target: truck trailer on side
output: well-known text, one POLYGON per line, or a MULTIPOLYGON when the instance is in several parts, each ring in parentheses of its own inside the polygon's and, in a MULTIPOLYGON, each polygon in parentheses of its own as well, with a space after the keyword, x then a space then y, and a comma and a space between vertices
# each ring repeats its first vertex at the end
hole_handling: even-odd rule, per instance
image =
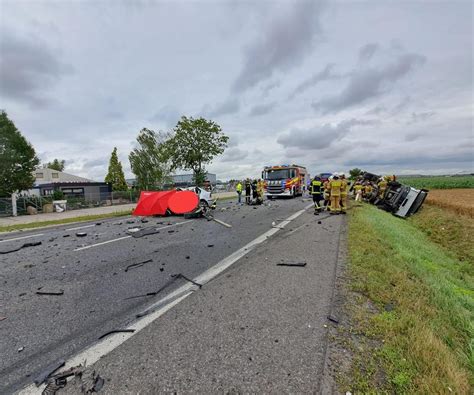
POLYGON ((270 199, 281 196, 292 197, 301 196, 305 191, 310 179, 309 173, 305 167, 293 164, 291 165, 286 165, 266 166, 262 173, 262 178, 264 181, 264 188, 266 197, 270 199))

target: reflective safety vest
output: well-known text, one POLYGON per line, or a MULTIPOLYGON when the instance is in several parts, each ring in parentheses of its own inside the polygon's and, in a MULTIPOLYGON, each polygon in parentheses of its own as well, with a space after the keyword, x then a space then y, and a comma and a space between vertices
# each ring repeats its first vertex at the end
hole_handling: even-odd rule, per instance
POLYGON ((354 187, 354 190, 357 192, 362 190, 363 188, 364 187, 360 184, 356 184, 354 187))
POLYGON ((347 192, 348 184, 346 180, 347 179, 343 179, 342 181, 341 179, 341 195, 347 195, 347 192))
POLYGON ((385 190, 387 187, 387 182, 385 181, 381 181, 378 183, 378 187, 381 189, 379 190, 385 190))
POLYGON ((241 183, 238 183, 236 187, 236 191, 238 192, 242 192, 242 188, 243 188, 241 183))
POLYGON ((313 180, 311 184, 311 194, 321 194, 321 189, 322 183, 321 181, 313 180))
POLYGON ((342 182, 341 180, 331 180, 329 186, 330 184, 330 188, 331 196, 340 196, 341 192, 342 182))

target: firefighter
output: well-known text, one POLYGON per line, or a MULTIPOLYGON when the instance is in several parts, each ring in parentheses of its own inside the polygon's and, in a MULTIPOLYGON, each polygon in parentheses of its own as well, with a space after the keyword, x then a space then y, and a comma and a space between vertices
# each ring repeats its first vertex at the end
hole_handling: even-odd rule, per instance
POLYGON ((368 201, 371 199, 373 190, 373 187, 370 181, 366 181, 365 186, 364 184, 364 189, 363 196, 366 201, 368 201))
POLYGON ((263 203, 264 197, 264 181, 261 179, 259 179, 257 186, 257 191, 258 199, 260 204, 263 203))
POLYGON ((322 194, 322 182, 320 178, 321 177, 315 176, 310 186, 310 192, 312 196, 314 204, 314 208, 315 210, 314 214, 317 215, 321 212, 322 209, 320 205, 320 201, 323 199, 322 194))
POLYGON ((247 178, 245 182, 245 200, 246 204, 250 205, 251 195, 251 184, 250 179, 247 178))
POLYGON ((236 190, 236 191, 238 195, 238 204, 241 204, 242 191, 243 187, 240 181, 237 183, 236 190))
POLYGON ((324 201, 324 206, 326 210, 330 210, 330 204, 329 206, 330 200, 330 184, 329 186, 330 181, 328 178, 324 183, 323 185, 324 189, 324 195, 323 193, 324 201))
POLYGON ((252 189, 252 204, 256 204, 257 203, 258 195, 257 188, 258 186, 256 178, 252 183, 251 187, 252 189))
POLYGON ((347 200, 348 192, 348 183, 345 177, 345 173, 340 175, 341 183, 341 197, 340 201, 341 205, 341 210, 342 214, 346 214, 346 212, 348 204, 348 198, 347 200))
POLYGON ((387 184, 387 181, 382 177, 381 177, 377 185, 378 185, 378 197, 379 199, 383 199, 384 197, 388 182, 387 184))
POLYGON ((330 193, 330 213, 333 214, 339 214, 341 210, 340 206, 340 202, 342 183, 337 174, 335 174, 329 183, 330 193))
POLYGON ((359 181, 358 180, 354 186, 355 196, 355 201, 357 201, 361 202, 362 200, 363 184, 359 181))

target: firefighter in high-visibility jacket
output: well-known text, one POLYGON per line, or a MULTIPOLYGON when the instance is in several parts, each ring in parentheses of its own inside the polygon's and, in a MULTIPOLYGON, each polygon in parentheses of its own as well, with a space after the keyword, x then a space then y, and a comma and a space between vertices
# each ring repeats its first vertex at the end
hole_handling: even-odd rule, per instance
POLYGON ((341 196, 340 200, 341 206, 341 212, 346 215, 346 211, 348 206, 348 184, 347 179, 346 179, 344 174, 341 174, 340 178, 341 184, 341 196))
POLYGON ((315 176, 311 183, 310 188, 310 192, 312 196, 314 204, 314 210, 315 208, 314 214, 317 215, 321 212, 322 208, 320 204, 321 200, 323 199, 322 192, 323 184, 320 178, 321 177, 315 176))
POLYGON ((331 200, 330 213, 333 214, 339 214, 341 210, 340 203, 341 194, 342 182, 339 178, 338 175, 334 175, 332 179, 329 183, 330 193, 330 202, 331 200))
POLYGON ((324 206, 326 210, 330 210, 330 181, 329 179, 325 181, 323 185, 324 193, 323 195, 324 199, 324 206))
POLYGON ((378 197, 381 199, 383 199, 385 194, 385 192, 387 188, 388 182, 383 178, 382 177, 378 183, 378 197))

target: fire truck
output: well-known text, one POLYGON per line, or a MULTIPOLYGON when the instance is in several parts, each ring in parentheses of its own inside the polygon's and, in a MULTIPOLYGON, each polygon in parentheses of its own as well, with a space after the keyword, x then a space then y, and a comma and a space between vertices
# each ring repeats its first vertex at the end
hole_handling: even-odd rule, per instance
POLYGON ((305 167, 293 164, 289 165, 265 166, 261 176, 264 181, 265 196, 266 195, 268 199, 279 196, 287 196, 292 197, 301 196, 306 189, 310 179, 310 177, 305 167))

